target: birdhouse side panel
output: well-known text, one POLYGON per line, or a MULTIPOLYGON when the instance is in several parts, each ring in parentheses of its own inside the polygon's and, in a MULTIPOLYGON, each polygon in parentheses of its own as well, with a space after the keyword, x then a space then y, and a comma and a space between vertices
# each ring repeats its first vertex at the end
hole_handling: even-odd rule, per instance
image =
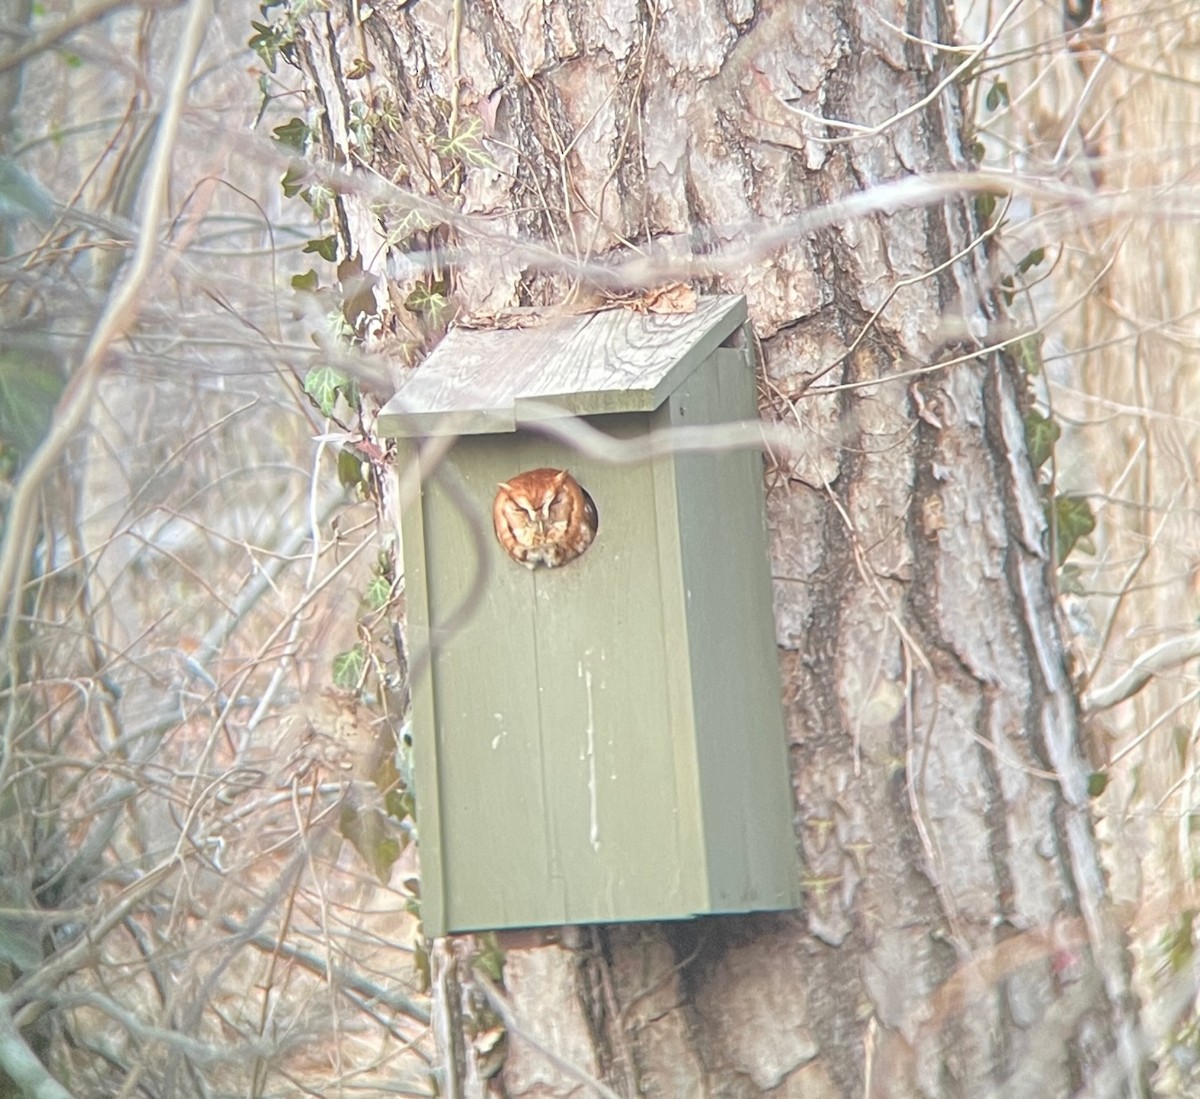
MULTIPOLYGON (((411 681, 411 729, 432 730, 436 728, 436 711, 430 679, 429 661, 431 654, 425 549, 424 513, 419 450, 416 444, 401 439, 397 448, 396 461, 403 472, 399 486, 399 506, 406 609, 406 633, 411 681)), ((422 919, 429 935, 445 934, 443 871, 441 856, 440 809, 437 803, 437 759, 430 736, 413 736, 413 755, 416 774, 424 776, 424 792, 419 795, 423 816, 419 822, 422 919)))
MULTIPOLYGON (((687 617, 707 862, 714 909, 731 911, 795 907, 799 883, 794 841, 792 797, 774 630, 760 450, 732 449, 720 452, 680 454, 676 471, 682 546, 681 580, 687 617)), ((723 348, 676 393, 660 413, 673 426, 757 421, 753 367, 746 352, 723 348)))

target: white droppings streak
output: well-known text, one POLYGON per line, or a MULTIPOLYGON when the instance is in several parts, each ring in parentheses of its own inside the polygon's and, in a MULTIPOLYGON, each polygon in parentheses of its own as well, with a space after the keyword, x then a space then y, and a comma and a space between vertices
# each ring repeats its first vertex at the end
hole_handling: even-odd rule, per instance
POLYGON ((594 713, 591 671, 584 672, 584 679, 587 701, 586 752, 588 767, 588 784, 590 804, 590 840, 593 850, 598 853, 600 846, 598 811, 598 796, 596 776, 594 713))

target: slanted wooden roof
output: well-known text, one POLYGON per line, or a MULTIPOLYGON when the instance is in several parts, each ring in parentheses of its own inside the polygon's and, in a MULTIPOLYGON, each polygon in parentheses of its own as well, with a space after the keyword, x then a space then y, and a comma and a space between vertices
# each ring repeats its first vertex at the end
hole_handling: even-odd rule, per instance
POLYGON ((401 437, 510 432, 523 424, 558 415, 585 415, 631 411, 652 411, 747 319, 745 299, 739 295, 700 298, 694 313, 640 313, 623 307, 579 315, 556 315, 526 327, 499 329, 454 328, 384 407, 377 423, 381 436, 401 437))

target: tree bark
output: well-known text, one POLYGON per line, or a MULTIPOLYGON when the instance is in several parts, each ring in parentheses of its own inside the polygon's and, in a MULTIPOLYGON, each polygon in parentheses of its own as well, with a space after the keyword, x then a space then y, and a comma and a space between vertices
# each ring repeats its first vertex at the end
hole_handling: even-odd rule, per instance
POLYGON ((572 943, 509 948, 504 973, 510 1051, 499 1078, 508 1096, 579 1094, 581 1075, 626 1096, 1052 1096, 1103 1085, 1118 1095, 1142 1090, 1123 938, 1110 915, 1090 819, 1088 781, 1048 576, 1047 529, 1024 444, 1022 371, 996 345, 1005 329, 974 207, 966 198, 839 218, 822 228, 760 237, 809 210, 914 174, 969 171, 956 55, 931 45, 956 39, 942 2, 774 5, 696 0, 671 4, 382 3, 355 24, 349 5, 306 19, 298 48, 323 152, 363 185, 341 187, 333 210, 340 261, 367 273, 372 294, 350 319, 365 344, 400 356, 436 338, 436 317, 413 307, 412 290, 435 282, 464 313, 559 303, 605 271, 596 261, 646 256, 655 281, 692 276, 700 287, 746 294, 762 355, 762 415, 796 429, 792 447, 767 459, 777 626, 806 902, 798 913, 587 929, 572 943), (413 192, 442 212, 434 224, 403 231, 413 192))

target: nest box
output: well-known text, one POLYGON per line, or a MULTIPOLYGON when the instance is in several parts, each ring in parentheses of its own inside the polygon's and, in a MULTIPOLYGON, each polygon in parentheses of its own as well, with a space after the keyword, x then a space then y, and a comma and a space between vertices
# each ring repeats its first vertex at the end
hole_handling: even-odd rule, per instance
POLYGON ((799 894, 791 793, 774 634, 753 366, 744 298, 714 296, 688 314, 640 314, 623 309, 548 319, 505 330, 454 329, 381 412, 379 431, 402 441, 401 458, 420 477, 419 490, 407 492, 401 515, 413 688, 413 736, 424 920, 428 934, 541 925, 661 919, 795 907, 799 894), (585 552, 561 567, 524 568, 504 551, 492 529, 497 485, 542 468, 569 470, 594 501, 599 532, 585 552), (673 430, 740 423, 749 446, 701 449, 712 433, 673 430), (603 435, 601 448, 571 446, 570 429, 581 422, 603 435))

